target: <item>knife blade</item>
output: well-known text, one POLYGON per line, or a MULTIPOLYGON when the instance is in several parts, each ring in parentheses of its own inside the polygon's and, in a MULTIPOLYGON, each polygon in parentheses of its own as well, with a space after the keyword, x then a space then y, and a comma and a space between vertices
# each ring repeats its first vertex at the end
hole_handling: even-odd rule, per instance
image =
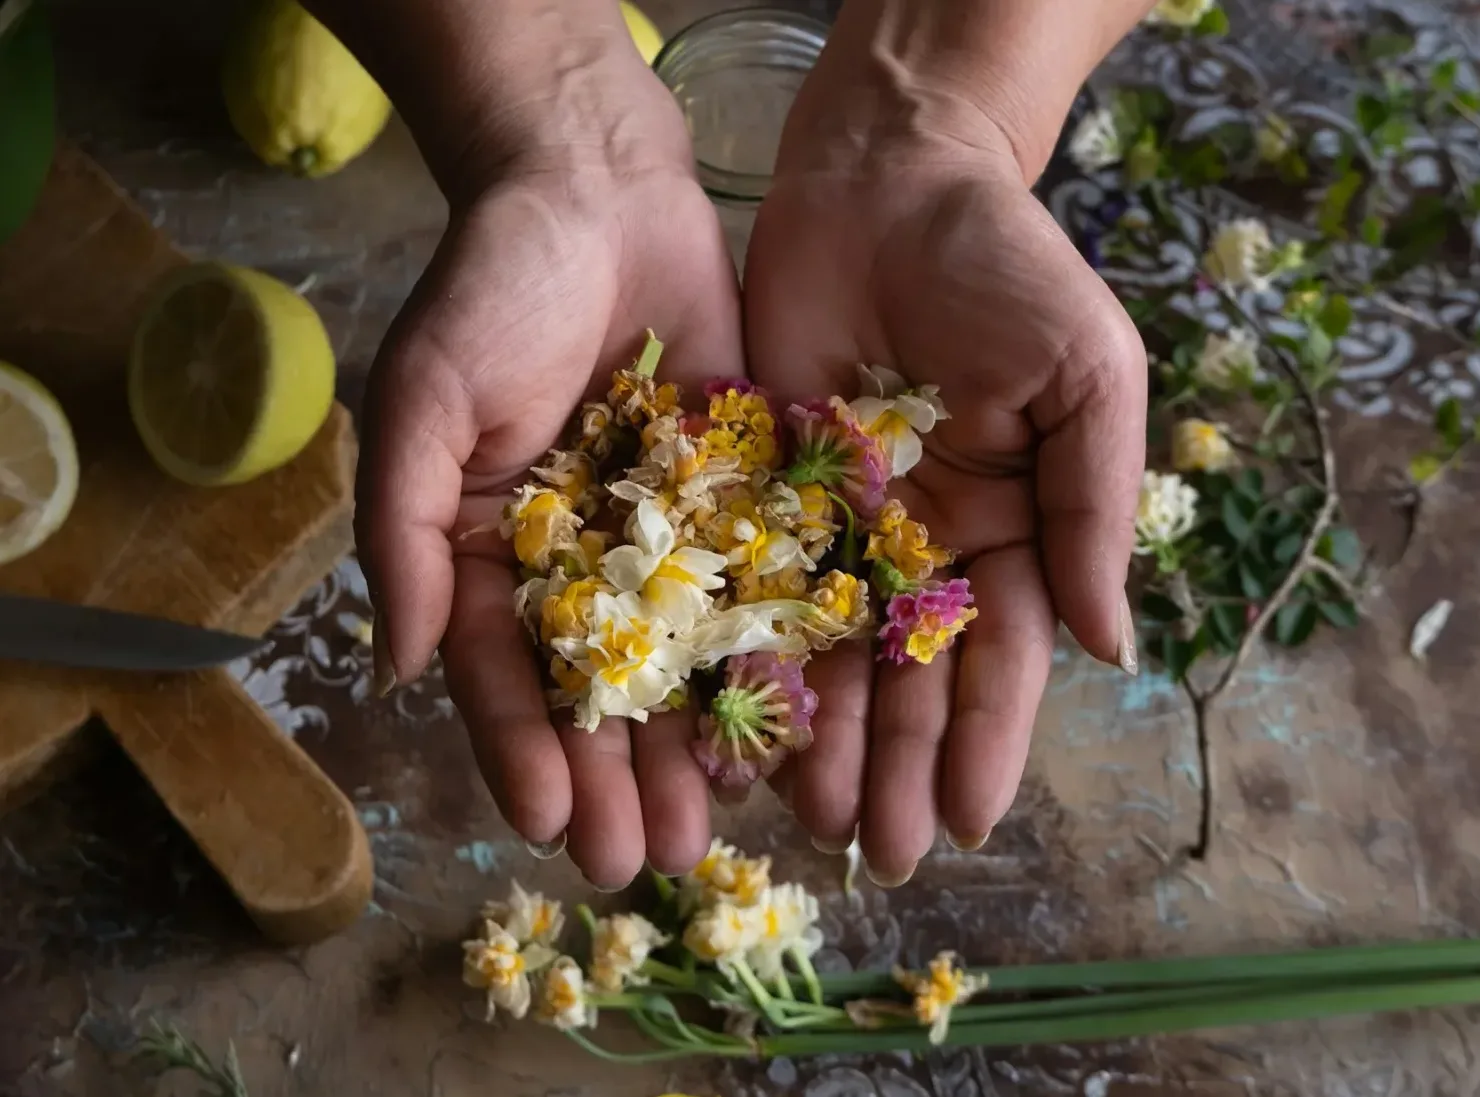
POLYGON ((0 659, 28 661, 79 668, 151 672, 190 671, 222 665, 253 654, 267 645, 265 640, 180 623, 164 619, 39 598, 0 594, 0 659))

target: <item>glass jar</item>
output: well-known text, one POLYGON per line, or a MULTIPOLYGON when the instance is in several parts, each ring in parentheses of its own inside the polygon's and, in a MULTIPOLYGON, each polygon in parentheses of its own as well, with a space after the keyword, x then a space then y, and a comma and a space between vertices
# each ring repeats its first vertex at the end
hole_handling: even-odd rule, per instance
POLYGON ((769 8, 745 8, 721 12, 699 20, 670 39, 654 62, 654 69, 679 102, 692 137, 699 180, 717 207, 735 260, 741 267, 756 209, 769 187, 784 123, 799 88, 822 51, 829 29, 826 23, 800 12, 769 8))

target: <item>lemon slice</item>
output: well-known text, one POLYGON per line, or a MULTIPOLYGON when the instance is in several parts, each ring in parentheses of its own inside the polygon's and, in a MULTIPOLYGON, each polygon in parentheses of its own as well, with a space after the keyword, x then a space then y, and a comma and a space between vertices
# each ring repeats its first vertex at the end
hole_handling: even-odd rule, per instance
POLYGON ((160 284, 133 341, 127 393, 133 420, 149 454, 166 473, 191 485, 216 486, 242 483, 285 464, 301 452, 326 420, 333 401, 335 361, 327 334, 313 306, 287 286, 259 272, 215 263, 199 263, 183 269, 160 284))
POLYGON ((79 465, 73 434, 65 414, 51 393, 30 375, 0 361, 0 565, 16 559, 38 547, 62 525, 71 510, 78 489, 79 465))
POLYGON ((620 7, 629 33, 645 62, 651 66, 664 45, 663 37, 651 20, 643 11, 627 0, 621 0, 620 7))

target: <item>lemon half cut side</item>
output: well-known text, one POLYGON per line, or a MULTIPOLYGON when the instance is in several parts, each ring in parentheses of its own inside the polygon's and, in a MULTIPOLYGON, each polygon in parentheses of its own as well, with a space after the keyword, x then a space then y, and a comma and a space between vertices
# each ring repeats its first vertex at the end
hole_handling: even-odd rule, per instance
POLYGON ((35 379, 8 363, 0 362, 0 565, 15 560, 37 548, 65 522, 75 500, 79 478, 79 463, 73 433, 64 411, 50 392, 35 379))
POLYGON ((198 263, 167 277, 158 287, 134 338, 128 376, 128 400, 134 424, 151 458, 170 476, 196 486, 221 486, 245 482, 293 460, 322 426, 332 406, 335 370, 333 349, 314 307, 289 287, 260 272, 218 263, 198 263))

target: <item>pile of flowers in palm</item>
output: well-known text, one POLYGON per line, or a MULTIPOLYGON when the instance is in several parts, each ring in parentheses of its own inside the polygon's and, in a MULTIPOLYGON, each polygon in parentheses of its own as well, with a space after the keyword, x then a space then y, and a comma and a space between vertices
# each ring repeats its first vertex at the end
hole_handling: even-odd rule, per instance
POLYGON ((752 858, 718 840, 695 870, 674 882, 655 875, 656 897, 646 913, 618 910, 599 917, 584 905, 576 909, 587 935, 582 947, 561 951, 567 922, 560 904, 514 883, 507 901, 486 904, 476 936, 464 943, 463 981, 486 994, 486 1019, 529 1017, 560 1030, 591 1053, 618 1062, 647 1062, 691 1056, 765 1057, 822 1053, 917 1051, 940 1045, 991 1046, 1095 1041, 1235 1025, 1480 1002, 1480 941, 1450 940, 1264 955, 1048 964, 968 970, 954 953, 942 951, 918 970, 818 973, 812 960, 824 943, 817 899, 798 884, 773 882, 769 858, 752 858), (602 1013, 623 1014, 651 1045, 644 1050, 614 1050, 593 1038, 602 1013))
POLYGON ((778 409, 764 391, 742 380, 712 382, 703 414, 683 410, 680 389, 656 377, 662 346, 652 334, 633 367, 615 372, 608 398, 582 407, 565 449, 553 450, 506 509, 501 527, 527 574, 514 605, 545 655, 551 708, 574 708, 575 724, 590 731, 606 716, 645 721, 649 714, 683 707, 696 693, 707 707, 694 753, 714 781, 746 787, 809 744, 817 698, 803 680, 808 655, 848 638, 874 634, 881 660, 931 662, 976 615, 966 580, 936 575, 954 556, 885 493, 891 479, 905 475, 922 456, 921 436, 947 415, 933 386, 912 389, 891 370, 860 367, 865 395, 778 409))

